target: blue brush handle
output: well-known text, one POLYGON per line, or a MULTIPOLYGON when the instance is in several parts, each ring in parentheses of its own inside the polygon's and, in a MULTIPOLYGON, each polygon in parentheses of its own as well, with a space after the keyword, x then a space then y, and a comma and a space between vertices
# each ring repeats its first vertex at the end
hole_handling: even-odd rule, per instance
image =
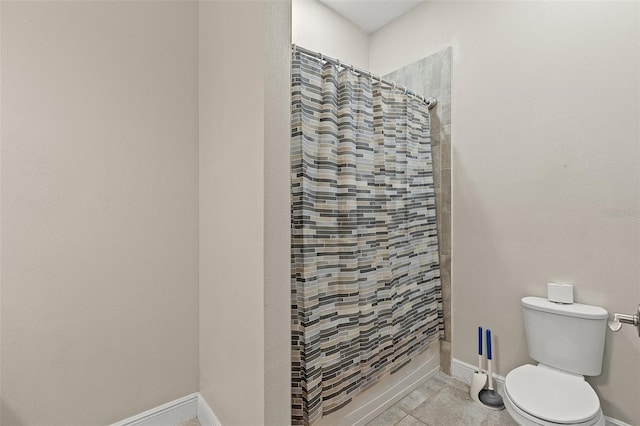
POLYGON ((483 346, 482 342, 483 340, 483 331, 482 327, 478 327, 478 355, 482 355, 483 353, 483 349, 482 351, 483 346))
POLYGON ((491 338, 491 330, 489 329, 486 330, 487 350, 487 359, 490 360, 492 359, 492 355, 491 338))

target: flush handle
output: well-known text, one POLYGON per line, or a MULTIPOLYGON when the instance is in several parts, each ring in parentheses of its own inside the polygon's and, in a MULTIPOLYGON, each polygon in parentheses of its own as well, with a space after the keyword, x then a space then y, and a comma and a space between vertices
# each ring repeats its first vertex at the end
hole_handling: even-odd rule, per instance
POLYGON ((612 318, 608 321, 609 328, 613 331, 616 332, 620 330, 623 324, 630 324, 636 326, 640 338, 640 305, 638 305, 638 310, 635 315, 631 315, 619 313, 614 313, 612 318))

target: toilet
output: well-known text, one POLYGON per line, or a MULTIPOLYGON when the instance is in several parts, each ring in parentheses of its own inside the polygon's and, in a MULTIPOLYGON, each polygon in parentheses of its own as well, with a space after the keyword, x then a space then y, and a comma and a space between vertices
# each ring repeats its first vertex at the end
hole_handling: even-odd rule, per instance
POLYGON ((512 418, 521 425, 532 426, 544 425, 549 426, 567 425, 576 426, 604 425, 605 422, 598 397, 592 387, 584 380, 584 376, 596 376, 601 374, 608 312, 600 307, 575 303, 569 304, 556 303, 540 297, 524 297, 521 302, 529 355, 539 363, 535 365, 526 364, 515 369, 507 374, 504 386, 504 403, 512 418))

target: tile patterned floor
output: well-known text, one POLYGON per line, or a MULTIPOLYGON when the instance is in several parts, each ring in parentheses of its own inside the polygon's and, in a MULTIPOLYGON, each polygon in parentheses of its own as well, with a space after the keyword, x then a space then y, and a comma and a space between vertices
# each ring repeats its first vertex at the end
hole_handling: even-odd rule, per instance
POLYGON ((517 424, 505 410, 497 411, 487 409, 474 402, 469 395, 469 386, 440 372, 437 375, 411 393, 370 422, 366 426, 477 426, 517 426, 517 424))
MULTIPOLYGON (((481 407, 469 397, 469 386, 442 373, 438 374, 415 390, 367 424, 367 426, 483 426, 518 426, 506 411, 494 411, 481 407)), ((180 426, 200 426, 200 423, 196 417, 180 424, 180 426)))

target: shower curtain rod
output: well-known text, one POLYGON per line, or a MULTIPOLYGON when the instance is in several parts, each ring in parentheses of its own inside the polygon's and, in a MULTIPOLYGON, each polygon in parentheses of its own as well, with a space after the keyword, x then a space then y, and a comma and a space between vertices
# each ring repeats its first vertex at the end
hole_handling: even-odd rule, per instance
POLYGON ((361 75, 369 76, 372 79, 376 79, 382 84, 384 84, 402 91, 406 94, 412 96, 421 101, 427 104, 429 110, 436 106, 437 102, 436 98, 425 98, 406 88, 405 86, 401 87, 397 87, 395 82, 384 79, 380 76, 374 75, 369 71, 367 71, 349 64, 344 63, 337 59, 323 55, 323 54, 306 49, 296 45, 297 44, 292 44, 292 49, 295 54, 296 51, 311 57, 317 58, 321 60, 341 67, 348 68, 361 75))

